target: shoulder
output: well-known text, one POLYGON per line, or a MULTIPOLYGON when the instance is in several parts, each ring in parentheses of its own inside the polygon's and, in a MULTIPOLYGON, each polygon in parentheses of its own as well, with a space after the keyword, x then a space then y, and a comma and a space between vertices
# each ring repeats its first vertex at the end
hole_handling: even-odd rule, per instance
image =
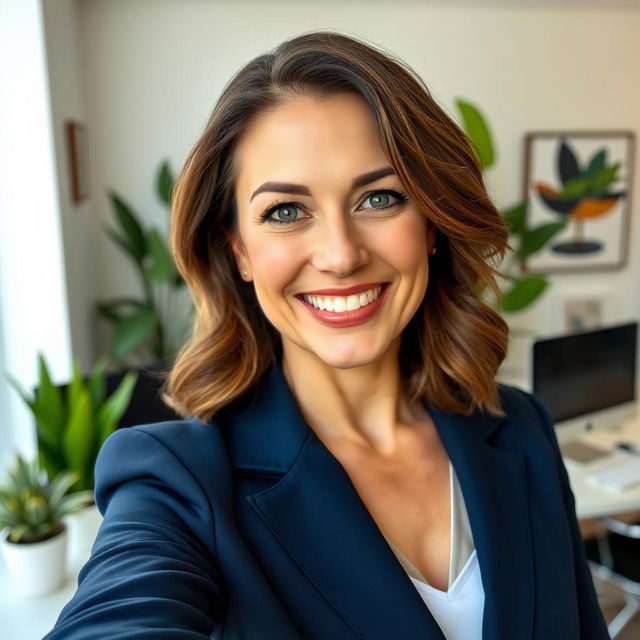
POLYGON ((502 402, 503 408, 509 417, 518 417, 529 418, 535 421, 550 421, 551 419, 546 408, 540 400, 533 394, 519 387, 502 383, 497 383, 498 392, 502 402))
POLYGON ((499 434, 504 439, 512 440, 518 438, 526 442, 540 441, 555 451, 558 447, 553 420, 542 402, 533 394, 517 386, 498 383, 498 391, 502 407, 506 415, 504 425, 499 434))
POLYGON ((184 495, 205 494, 210 502, 215 495, 229 487, 230 467, 222 426, 216 418, 206 424, 194 418, 183 419, 145 424, 119 429, 109 436, 100 450, 95 466, 96 502, 124 482, 144 478, 155 478, 160 484, 174 488, 184 495))

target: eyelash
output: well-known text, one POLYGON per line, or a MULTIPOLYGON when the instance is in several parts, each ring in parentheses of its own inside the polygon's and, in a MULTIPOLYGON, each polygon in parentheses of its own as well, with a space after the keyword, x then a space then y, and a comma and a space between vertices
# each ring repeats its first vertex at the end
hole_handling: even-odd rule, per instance
MULTIPOLYGON (((274 212, 283 207, 292 206, 302 209, 301 205, 295 202, 281 202, 277 201, 267 209, 261 216, 261 221, 263 222, 277 224, 289 224, 298 222, 303 218, 299 218, 294 220, 279 220, 270 217, 274 212)), ((391 207, 399 205, 407 201, 407 195, 403 193, 399 193, 393 190, 385 189, 374 191, 367 194, 364 199, 365 201, 369 198, 375 195, 382 194, 390 195, 396 198, 399 202, 380 208, 373 208, 373 210, 379 210, 383 211, 391 207)))

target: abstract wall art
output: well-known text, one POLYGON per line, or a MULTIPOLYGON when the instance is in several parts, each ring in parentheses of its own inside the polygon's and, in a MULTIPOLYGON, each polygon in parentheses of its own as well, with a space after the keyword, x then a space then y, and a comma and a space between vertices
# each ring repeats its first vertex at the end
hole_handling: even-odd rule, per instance
POLYGON ((524 197, 528 200, 527 226, 536 227, 541 224, 564 222, 566 226, 549 241, 543 249, 522 263, 523 271, 549 273, 619 269, 627 262, 630 221, 631 184, 633 173, 634 134, 628 131, 579 132, 546 131, 527 133, 525 147, 524 197))

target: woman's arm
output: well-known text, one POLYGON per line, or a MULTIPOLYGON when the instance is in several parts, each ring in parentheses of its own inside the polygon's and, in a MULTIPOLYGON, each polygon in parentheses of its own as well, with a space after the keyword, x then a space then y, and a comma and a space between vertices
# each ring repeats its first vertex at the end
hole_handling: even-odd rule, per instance
POLYGON ((170 450, 149 433, 138 428, 116 430, 104 443, 96 463, 96 503, 104 518, 89 559, 79 574, 77 591, 62 611, 53 629, 43 640, 84 640, 119 639, 208 640, 220 615, 221 590, 215 559, 215 538, 213 513, 203 490, 189 471, 170 450))
POLYGON ((610 637, 599 605, 588 564, 575 510, 575 499, 571 489, 567 472, 563 462, 557 439, 553 422, 543 404, 533 394, 527 394, 539 415, 557 458, 558 468, 573 548, 574 570, 578 603, 578 612, 580 627, 580 640, 606 640, 610 637))

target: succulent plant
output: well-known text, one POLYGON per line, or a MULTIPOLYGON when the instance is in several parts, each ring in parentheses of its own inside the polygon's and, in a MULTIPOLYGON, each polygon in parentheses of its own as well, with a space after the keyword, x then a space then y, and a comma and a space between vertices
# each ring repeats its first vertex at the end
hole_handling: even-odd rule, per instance
POLYGON ((72 472, 62 472, 50 481, 47 474, 41 467, 37 459, 28 462, 18 454, 16 466, 9 471, 7 484, 0 486, 0 529, 9 528, 8 542, 21 544, 39 542, 55 536, 64 529, 62 518, 79 510, 92 502, 93 494, 90 490, 67 495, 67 491, 77 480, 78 473, 72 472))

